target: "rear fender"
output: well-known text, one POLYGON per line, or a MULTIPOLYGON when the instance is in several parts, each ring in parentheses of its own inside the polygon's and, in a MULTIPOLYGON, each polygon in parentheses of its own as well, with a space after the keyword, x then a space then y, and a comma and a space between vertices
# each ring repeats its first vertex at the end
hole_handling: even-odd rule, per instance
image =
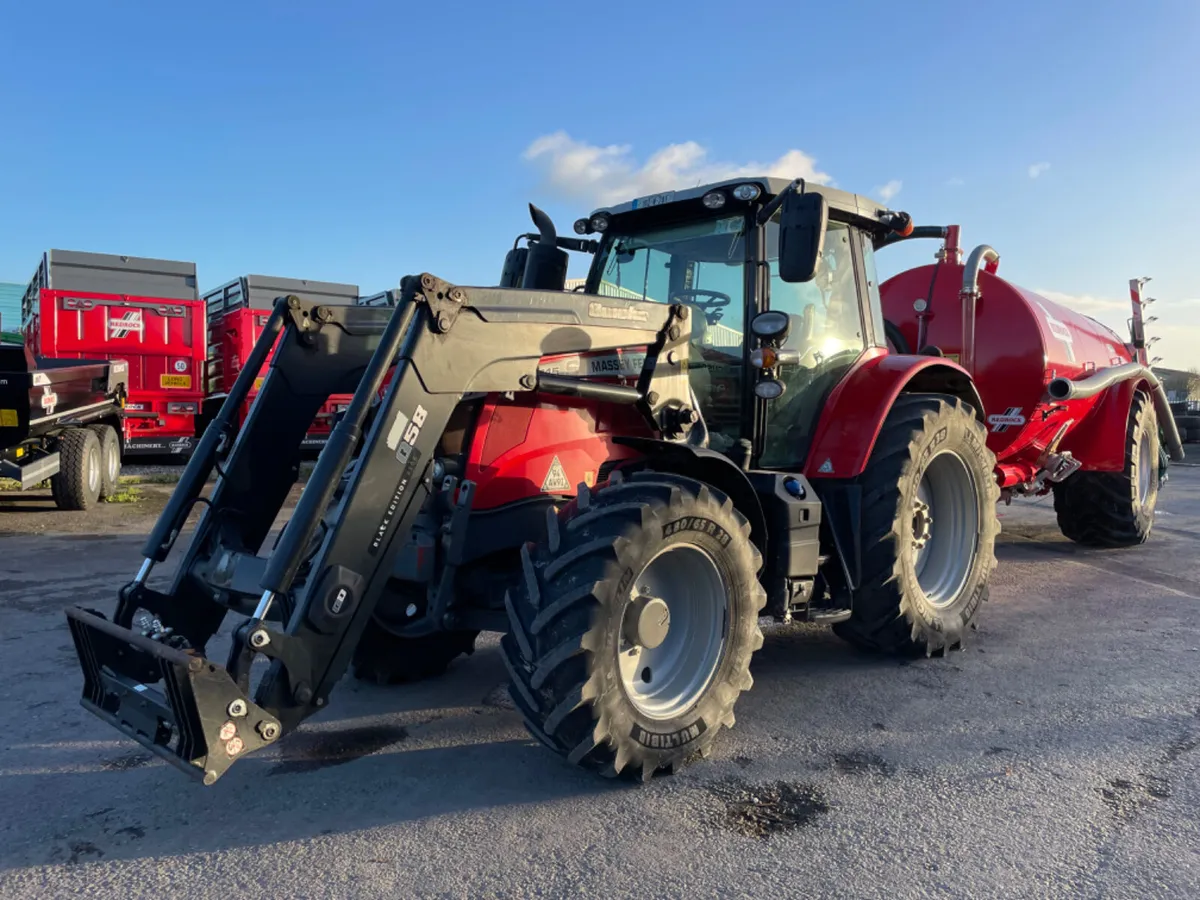
POLYGON ((724 455, 711 450, 649 438, 621 436, 613 439, 614 443, 626 446, 643 454, 654 468, 677 473, 706 483, 728 495, 737 510, 745 516, 751 525, 751 540, 765 556, 767 547, 767 533, 765 516, 758 495, 746 474, 724 455))
POLYGON ((864 471, 883 423, 901 393, 938 393, 956 397, 971 405, 981 422, 985 416, 981 397, 969 374, 957 364, 940 357, 889 354, 878 349, 864 355, 829 395, 808 456, 804 471, 806 478, 817 480, 832 478, 844 479, 857 477, 864 471))
POLYGON ((1104 471, 1117 472, 1124 471, 1128 422, 1135 390, 1150 394, 1145 380, 1121 382, 1107 389, 1098 399, 1084 419, 1068 432, 1060 445, 1060 450, 1069 451, 1081 462, 1083 471, 1104 471))

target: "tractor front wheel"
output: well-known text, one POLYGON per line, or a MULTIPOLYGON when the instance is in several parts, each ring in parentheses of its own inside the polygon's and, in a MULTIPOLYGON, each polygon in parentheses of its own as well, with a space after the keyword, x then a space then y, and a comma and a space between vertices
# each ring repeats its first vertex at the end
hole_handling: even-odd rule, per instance
POLYGON ((862 490, 861 582, 854 596, 851 619, 834 626, 836 634, 864 649, 899 654, 932 653, 958 646, 987 596, 989 579, 995 567, 994 545, 999 526, 995 508, 1000 494, 994 475, 995 458, 986 447, 987 433, 970 406, 951 396, 902 394, 887 417, 860 482, 862 490))
POLYGON ((1053 487, 1054 505, 1061 532, 1069 539, 1082 545, 1105 548, 1129 547, 1144 543, 1151 533, 1160 483, 1161 456, 1158 425, 1153 405, 1143 393, 1135 393, 1127 426, 1125 464, 1122 472, 1077 472, 1053 487))
POLYGON ((511 625, 500 646, 511 677, 510 692, 532 735, 571 763, 611 776, 630 774, 646 778, 661 770, 671 771, 695 755, 706 755, 721 728, 734 725, 734 702, 751 686, 750 659, 764 641, 757 620, 767 598, 757 578, 762 558, 749 539, 750 527, 726 496, 697 481, 668 473, 640 472, 625 480, 617 475, 596 492, 581 486, 579 498, 552 521, 545 546, 523 549, 524 586, 505 597, 511 625))

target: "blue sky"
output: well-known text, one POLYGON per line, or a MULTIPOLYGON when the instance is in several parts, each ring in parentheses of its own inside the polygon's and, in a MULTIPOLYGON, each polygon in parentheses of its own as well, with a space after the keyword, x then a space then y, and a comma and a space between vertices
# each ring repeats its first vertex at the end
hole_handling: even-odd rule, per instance
MULTIPOLYGON (((723 3, 475 4, 316 3, 69 3, 6 3, 0 17, 0 281, 24 281, 48 246, 194 260, 204 288, 247 272, 352 282, 367 292, 393 286, 404 273, 427 270, 461 283, 494 283, 512 238, 529 227, 525 203, 542 204, 565 229, 604 195, 758 165, 809 168, 848 190, 891 198, 920 222, 960 223, 966 245, 989 242, 1002 254, 1001 274, 1118 326, 1125 320, 1129 278, 1151 274, 1164 365, 1200 366, 1200 271, 1194 235, 1200 189, 1200 3, 1177 0, 1141 4, 1014 2, 972 9, 967 3, 723 3)), ((885 272, 927 259, 934 246, 925 241, 880 258, 885 272)))

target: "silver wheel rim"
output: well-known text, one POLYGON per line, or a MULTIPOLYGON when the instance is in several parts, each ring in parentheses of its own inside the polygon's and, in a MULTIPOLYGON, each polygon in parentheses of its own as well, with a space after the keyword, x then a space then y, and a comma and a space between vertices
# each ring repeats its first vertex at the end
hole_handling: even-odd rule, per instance
POLYGON ((636 580, 626 603, 631 604, 639 597, 657 598, 665 602, 670 615, 669 627, 662 643, 652 648, 639 646, 628 638, 623 628, 618 643, 618 663, 626 695, 638 711, 650 718, 667 719, 681 714, 697 702, 711 683, 722 657, 726 640, 728 613, 728 593, 724 579, 710 555, 694 545, 678 544, 659 551, 636 580))
POLYGON ((1145 505, 1151 492, 1153 477, 1153 464, 1151 442, 1147 433, 1143 430, 1139 441, 1138 460, 1138 496, 1140 505, 1145 505))
POLYGON ((91 493, 99 490, 101 466, 98 452, 88 453, 88 486, 91 493))
POLYGON ((975 478, 966 463, 956 452, 945 451, 933 457, 922 476, 912 508, 912 544, 917 581, 928 602, 935 608, 945 608, 957 600, 969 576, 978 547, 979 507, 975 478))

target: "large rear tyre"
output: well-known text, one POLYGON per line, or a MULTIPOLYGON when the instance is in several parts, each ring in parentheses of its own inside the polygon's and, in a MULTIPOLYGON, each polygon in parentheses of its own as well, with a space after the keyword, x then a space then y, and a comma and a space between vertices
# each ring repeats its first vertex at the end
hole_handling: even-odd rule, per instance
POLYGON ((100 442, 95 433, 87 428, 70 428, 58 437, 58 451, 60 455, 60 468, 58 473, 51 477, 52 496, 59 509, 82 511, 95 506, 99 499, 102 481, 102 462, 100 442))
POLYGON ((1151 533, 1160 482, 1159 475, 1161 463, 1159 432, 1155 411, 1151 402, 1143 393, 1134 393, 1127 427, 1125 464, 1122 472, 1077 472, 1053 487, 1054 505, 1060 529, 1067 538, 1082 545, 1104 548, 1130 547, 1146 542, 1151 533))
POLYGON ((994 475, 995 458, 986 445, 987 433, 970 406, 950 396, 918 394, 900 396, 884 423, 865 472, 859 478, 862 490, 861 580, 850 619, 833 627, 837 635, 864 649, 894 654, 928 654, 960 646, 965 631, 971 626, 988 594, 989 579, 996 566, 994 543, 1000 528, 995 509, 1000 494, 994 475))
POLYGON ((615 474, 605 486, 594 492, 581 485, 578 499, 551 522, 546 546, 523 548, 524 587, 506 596, 511 629, 500 644, 511 678, 510 692, 532 735, 571 763, 610 776, 624 774, 648 778, 658 771, 672 771, 695 755, 706 755, 721 728, 734 725, 734 705, 741 692, 751 687, 750 660, 763 641, 757 618, 767 599, 757 577, 762 557, 749 539, 749 525, 726 496, 697 481, 661 472, 641 472, 626 480, 615 474))
POLYGON ((108 425, 90 425, 86 427, 95 433, 100 443, 101 463, 101 483, 99 498, 104 499, 113 496, 118 492, 121 467, 121 449, 116 430, 108 425))

